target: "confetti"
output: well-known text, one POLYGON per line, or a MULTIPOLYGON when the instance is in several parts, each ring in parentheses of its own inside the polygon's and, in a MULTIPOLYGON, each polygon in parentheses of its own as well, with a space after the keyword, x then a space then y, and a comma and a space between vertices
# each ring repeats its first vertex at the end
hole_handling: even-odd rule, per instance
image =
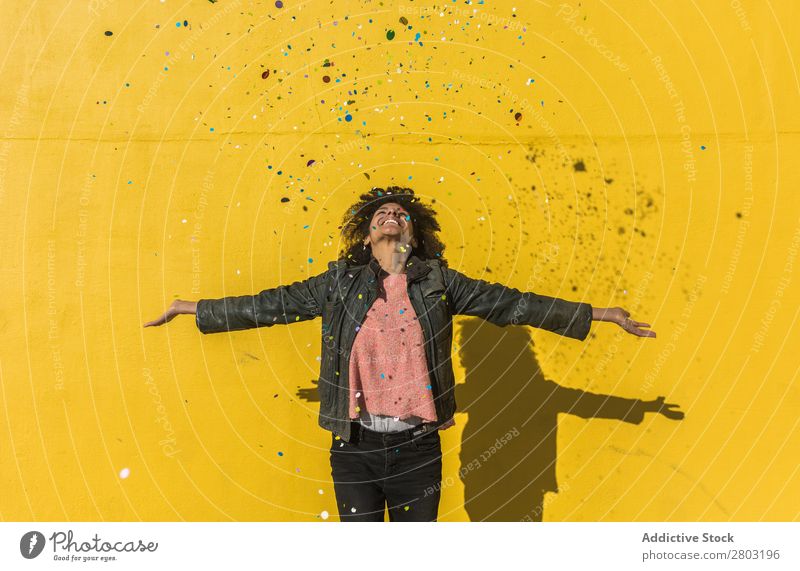
POLYGON ((130 473, 130 469, 126 467, 121 470, 119 474, 120 478, 125 479, 129 477, 130 473))
POLYGON ((329 514, 327 511, 323 511, 320 514, 320 516, 323 520, 327 520, 329 516, 329 514))

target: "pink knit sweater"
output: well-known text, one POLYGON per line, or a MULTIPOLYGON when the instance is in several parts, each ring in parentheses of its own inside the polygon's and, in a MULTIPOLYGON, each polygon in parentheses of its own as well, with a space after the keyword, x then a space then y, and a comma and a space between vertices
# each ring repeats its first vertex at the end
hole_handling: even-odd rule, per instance
POLYGON ((430 378, 428 374, 423 333, 407 294, 406 274, 388 274, 383 277, 383 287, 386 293, 386 299, 380 297, 375 300, 357 334, 353 345, 349 363, 350 397, 349 418, 358 418, 362 409, 371 413, 395 417, 402 420, 415 416, 431 422, 437 421, 430 378))

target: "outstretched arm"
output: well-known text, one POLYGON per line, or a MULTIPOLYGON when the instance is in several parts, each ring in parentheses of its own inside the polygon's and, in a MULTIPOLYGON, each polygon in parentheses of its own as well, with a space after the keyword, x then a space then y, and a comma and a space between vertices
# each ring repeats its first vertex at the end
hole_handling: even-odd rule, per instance
POLYGON ((480 317, 498 326, 515 325, 527 325, 551 331, 561 335, 583 340, 588 334, 593 316, 591 305, 541 295, 531 292, 523 292, 499 283, 494 283, 468 277, 458 271, 442 266, 446 288, 446 298, 451 310, 452 314, 465 315, 480 317))
POLYGON ((589 304, 540 295, 532 292, 524 292, 501 284, 470 278, 455 270, 442 266, 447 291, 446 298, 453 314, 477 316, 500 326, 523 324, 544 329, 566 336, 582 340, 588 336, 592 321, 607 321, 617 323, 629 333, 646 337, 655 337, 655 332, 641 329, 650 325, 629 319, 630 314, 622 308, 594 308, 589 304))
POLYGON ((264 290, 256 295, 235 296, 218 299, 202 299, 197 302, 196 322, 198 329, 203 333, 210 333, 239 330, 279 324, 286 324, 313 319, 322 315, 328 272, 304 280, 264 290))
POLYGON ((264 290, 255 295, 232 296, 216 299, 201 299, 196 302, 180 300, 175 300, 162 316, 145 324, 145 326, 163 325, 179 314, 194 314, 197 327, 203 334, 230 331, 234 331, 278 324, 285 324, 312 319, 321 315, 329 270, 323 273, 305 280, 264 290))

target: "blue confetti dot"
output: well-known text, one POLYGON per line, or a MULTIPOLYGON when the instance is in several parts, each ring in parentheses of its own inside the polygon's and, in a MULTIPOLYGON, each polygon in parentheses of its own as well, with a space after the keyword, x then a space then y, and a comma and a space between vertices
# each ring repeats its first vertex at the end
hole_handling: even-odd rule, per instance
POLYGON ((384 379, 385 378, 385 374, 383 373, 381 373, 380 376, 381 379, 384 379))
POLYGON ((278 456, 283 456, 283 452, 282 451, 278 451, 278 456))
POLYGON ((308 263, 313 263, 313 258, 308 258, 308 263))
POLYGON ((432 387, 429 383, 426 387, 426 388, 430 390, 432 387))
POLYGON ((345 117, 345 121, 349 122, 352 121, 352 116, 349 114, 348 113, 345 117))

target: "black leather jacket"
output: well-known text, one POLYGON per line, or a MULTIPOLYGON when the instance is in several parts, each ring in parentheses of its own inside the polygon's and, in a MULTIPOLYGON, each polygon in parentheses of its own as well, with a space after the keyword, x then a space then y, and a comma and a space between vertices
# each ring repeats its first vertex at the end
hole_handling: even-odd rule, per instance
MULTIPOLYGON (((329 263, 328 271, 305 280, 264 290, 258 294, 197 301, 196 325, 203 334, 232 331, 322 318, 322 352, 318 387, 320 399, 319 425, 350 441, 348 368, 350 352, 357 332, 374 300, 380 295, 383 271, 374 256, 369 264, 352 266, 341 260, 329 263)), ((467 315, 480 317, 497 325, 529 325, 581 340, 588 336, 592 319, 592 305, 543 296, 468 277, 441 264, 439 260, 421 260, 412 254, 406 264, 408 295, 422 328, 437 417, 440 423, 451 419, 456 411, 454 375, 451 360, 453 331, 452 315, 467 315)))

